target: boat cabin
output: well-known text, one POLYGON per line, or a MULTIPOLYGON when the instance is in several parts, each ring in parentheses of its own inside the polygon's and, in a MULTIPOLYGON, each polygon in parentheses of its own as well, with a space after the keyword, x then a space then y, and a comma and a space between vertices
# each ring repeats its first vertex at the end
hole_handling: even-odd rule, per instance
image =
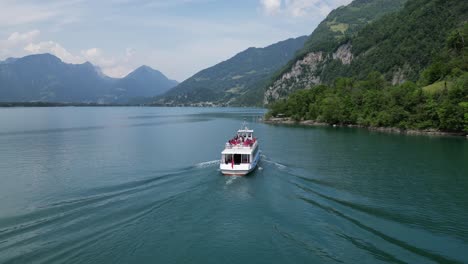
POLYGON ((238 130, 234 137, 227 141, 224 149, 221 154, 222 154, 220 165, 220 169, 223 174, 228 175, 245 175, 255 169, 257 165, 259 159, 260 153, 257 140, 253 134, 253 130, 247 128, 244 123, 241 129, 238 130))
POLYGON ((239 149, 225 149, 222 153, 222 161, 226 164, 232 164, 236 165, 245 164, 250 164, 252 161, 254 157, 256 157, 259 148, 255 148, 252 152, 250 148, 249 151, 239 151, 239 149))
POLYGON ((257 153, 257 139, 253 135, 254 131, 246 128, 238 130, 235 136, 226 143, 225 149, 222 153, 222 160, 226 164, 232 164, 236 165, 243 164, 250 164, 257 153))

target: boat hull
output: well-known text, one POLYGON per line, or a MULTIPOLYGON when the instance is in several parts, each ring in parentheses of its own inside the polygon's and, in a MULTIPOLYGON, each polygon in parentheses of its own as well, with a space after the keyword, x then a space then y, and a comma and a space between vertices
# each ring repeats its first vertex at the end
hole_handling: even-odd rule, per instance
POLYGON ((236 165, 232 166, 231 164, 224 164, 221 162, 220 166, 220 170, 223 175, 228 176, 244 176, 255 170, 258 164, 260 157, 260 151, 258 151, 256 156, 251 164, 244 164, 236 165))
POLYGON ((253 169, 249 170, 244 170, 246 171, 240 170, 221 170, 221 173, 226 176, 244 176, 246 175, 255 169, 254 167, 253 169))

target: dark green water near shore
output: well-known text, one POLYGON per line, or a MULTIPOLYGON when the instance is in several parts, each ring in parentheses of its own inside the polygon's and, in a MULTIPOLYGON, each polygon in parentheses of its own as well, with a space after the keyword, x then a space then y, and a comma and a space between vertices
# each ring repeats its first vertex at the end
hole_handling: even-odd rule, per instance
POLYGON ((283 126, 273 126, 257 122, 264 110, 227 108, 146 108, 132 107, 84 108, 66 107, 62 108, 18 108, 0 109, 0 263, 327 263, 468 263, 468 139, 452 137, 409 136, 371 132, 362 129, 283 126), (262 155, 259 169, 247 177, 224 177, 219 173, 217 165, 224 142, 239 128, 243 118, 251 124, 260 140, 262 155))

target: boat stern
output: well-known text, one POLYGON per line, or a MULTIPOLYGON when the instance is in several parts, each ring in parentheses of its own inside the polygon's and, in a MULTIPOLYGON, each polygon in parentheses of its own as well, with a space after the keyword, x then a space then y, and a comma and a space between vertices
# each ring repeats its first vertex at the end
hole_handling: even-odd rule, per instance
POLYGON ((230 176, 243 176, 247 174, 253 170, 253 168, 249 165, 251 164, 240 164, 236 165, 221 163, 220 166, 220 170, 223 175, 230 176))

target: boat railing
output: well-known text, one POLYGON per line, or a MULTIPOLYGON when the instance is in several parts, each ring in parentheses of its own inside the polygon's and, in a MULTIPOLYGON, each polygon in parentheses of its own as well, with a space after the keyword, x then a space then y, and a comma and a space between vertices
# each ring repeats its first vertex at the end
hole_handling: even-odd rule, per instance
POLYGON ((257 141, 255 141, 251 144, 247 144, 247 145, 243 143, 234 144, 232 143, 226 142, 225 147, 227 149, 246 149, 246 148, 250 149, 254 148, 257 144, 257 141))

